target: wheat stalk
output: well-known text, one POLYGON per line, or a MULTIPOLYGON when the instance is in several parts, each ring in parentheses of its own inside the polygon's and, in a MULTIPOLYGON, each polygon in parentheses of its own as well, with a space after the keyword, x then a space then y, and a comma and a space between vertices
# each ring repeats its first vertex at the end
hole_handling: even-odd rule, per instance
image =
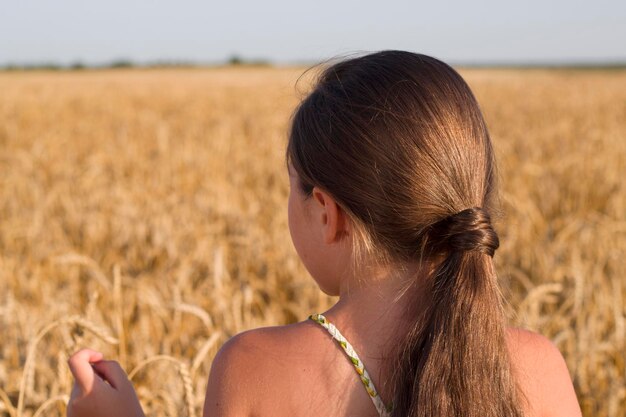
POLYGON ((115 321, 117 333, 119 340, 119 360, 122 367, 125 368, 127 363, 126 338, 124 328, 123 311, 122 286, 122 276, 119 264, 115 264, 113 270, 113 291, 114 301, 115 321))
POLYGON ((195 316, 200 319, 206 328, 210 331, 215 328, 212 320, 210 314, 198 306, 186 303, 178 303, 173 306, 173 310, 191 314, 195 316))
POLYGON ((62 402, 63 404, 67 404, 69 400, 69 396, 62 394, 63 395, 58 395, 48 399, 39 406, 35 412, 32 417, 39 417, 48 407, 56 402, 62 402))
POLYGON ((68 254, 57 256, 53 258, 53 262, 60 264, 72 264, 86 266, 91 275, 95 278, 97 282, 103 286, 106 291, 111 291, 111 284, 101 269, 97 262, 87 256, 83 255, 70 253, 68 254))
POLYGON ((9 413, 10 417, 17 417, 17 413, 15 408, 13 406, 9 397, 6 393, 1 387, 0 389, 0 398, 3 402, 5 407, 5 410, 9 413))
POLYGON ((206 340, 196 354, 193 360, 191 370, 191 374, 195 375, 197 371, 202 364, 208 353, 214 346, 221 337, 221 332, 218 331, 212 334, 210 338, 206 340))
POLYGON ((67 318, 59 319, 45 326, 30 342, 27 350, 27 354, 24 366, 19 392, 17 410, 17 417, 21 417, 23 412, 25 394, 28 381, 32 380, 34 373, 34 366, 37 347, 40 341, 49 333, 56 328, 62 325, 77 325, 91 332, 105 342, 111 344, 117 344, 119 340, 107 334, 105 330, 85 318, 78 316, 72 316, 67 318))
POLYGON ((195 398, 193 390, 192 379, 190 374, 188 365, 176 358, 165 355, 157 355, 146 359, 137 364, 128 375, 130 380, 139 372, 148 365, 160 361, 172 363, 176 365, 180 376, 182 380, 185 394, 185 398, 187 406, 188 416, 191 417, 196 417, 195 408, 195 398))

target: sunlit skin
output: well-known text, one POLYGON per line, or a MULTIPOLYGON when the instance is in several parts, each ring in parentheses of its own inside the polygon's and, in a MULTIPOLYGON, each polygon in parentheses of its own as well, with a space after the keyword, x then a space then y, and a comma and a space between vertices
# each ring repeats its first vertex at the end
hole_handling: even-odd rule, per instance
MULTIPOLYGON (((256 329, 244 332, 230 339, 220 350, 214 359, 209 378, 203 417, 242 416, 338 416, 346 414, 375 417, 377 413, 350 364, 322 329, 307 320, 296 324, 256 329)), ((403 313, 407 310, 409 301, 421 297, 418 285, 411 297, 398 297, 399 291, 419 274, 419 265, 405 265, 401 268, 376 266, 365 259, 356 271, 349 259, 352 255, 351 225, 349 217, 331 195, 316 186, 308 197, 300 189, 298 176, 289 167, 290 191, 288 205, 289 227, 294 247, 308 271, 325 293, 339 296, 339 301, 323 314, 341 330, 363 360, 382 398, 386 403, 392 397, 389 388, 382 383, 392 371, 384 367, 383 357, 388 351, 393 334, 403 327, 403 313)), ((508 343, 514 370, 528 402, 527 416, 572 417, 581 415, 569 374, 561 354, 549 340, 533 332, 511 328, 508 332, 508 343)), ((68 417, 143 416, 136 394, 125 373, 116 361, 103 361, 101 353, 85 349, 74 354, 69 361, 75 384, 68 407, 68 417)))

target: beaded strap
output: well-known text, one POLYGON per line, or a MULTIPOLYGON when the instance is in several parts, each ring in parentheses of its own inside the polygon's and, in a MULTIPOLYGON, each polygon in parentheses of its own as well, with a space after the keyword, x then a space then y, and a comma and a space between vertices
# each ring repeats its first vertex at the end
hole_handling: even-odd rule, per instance
POLYGON ((309 318, 324 327, 339 344, 352 363, 366 390, 373 402, 378 412, 381 417, 389 417, 392 409, 392 404, 386 406, 378 394, 370 377, 358 355, 350 344, 335 326, 331 323, 321 314, 311 314, 309 318))

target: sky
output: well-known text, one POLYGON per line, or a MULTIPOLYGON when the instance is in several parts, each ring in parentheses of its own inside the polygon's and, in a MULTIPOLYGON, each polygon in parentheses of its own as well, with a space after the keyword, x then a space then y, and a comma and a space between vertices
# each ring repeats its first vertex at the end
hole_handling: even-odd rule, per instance
POLYGON ((319 0, 303 2, 292 0, 241 1, 183 0, 170 1, 148 0, 0 0, 0 65, 50 63, 65 65, 80 61, 87 64, 102 64, 118 60, 148 63, 152 61, 191 61, 199 63, 221 63, 235 55, 248 60, 261 59, 280 64, 314 62, 343 54, 389 49, 402 49, 428 54, 453 63, 588 63, 613 61, 626 62, 626 0, 521 0, 413 1, 385 0, 319 0))

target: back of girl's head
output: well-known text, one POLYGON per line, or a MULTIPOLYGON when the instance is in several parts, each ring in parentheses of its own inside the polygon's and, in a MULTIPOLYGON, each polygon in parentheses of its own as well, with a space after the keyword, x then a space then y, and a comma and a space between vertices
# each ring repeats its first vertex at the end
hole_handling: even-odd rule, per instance
POLYGON ((399 336, 398 351, 392 356, 394 373, 390 378, 394 391, 394 416, 444 417, 454 415, 490 417, 518 417, 522 415, 522 397, 512 376, 506 341, 506 322, 492 258, 499 242, 489 219, 495 176, 492 146, 480 109, 470 89, 459 74, 447 64, 428 56, 403 51, 383 51, 335 63, 323 71, 313 89, 294 112, 286 155, 299 177, 304 193, 309 194, 316 185, 333 196, 353 222, 356 253, 381 262, 415 262, 427 266, 415 280, 426 284, 424 308, 412 318, 412 327, 399 336))
POLYGON ((468 208, 479 207, 488 212, 493 182, 493 165, 491 144, 479 107, 470 89, 458 73, 448 65, 429 56, 400 51, 384 51, 336 63, 324 70, 313 90, 301 103, 294 114, 287 154, 307 193, 316 185, 331 193, 360 230, 360 241, 373 254, 384 255, 387 259, 402 260, 416 259, 427 246, 428 232, 437 221, 468 208))

